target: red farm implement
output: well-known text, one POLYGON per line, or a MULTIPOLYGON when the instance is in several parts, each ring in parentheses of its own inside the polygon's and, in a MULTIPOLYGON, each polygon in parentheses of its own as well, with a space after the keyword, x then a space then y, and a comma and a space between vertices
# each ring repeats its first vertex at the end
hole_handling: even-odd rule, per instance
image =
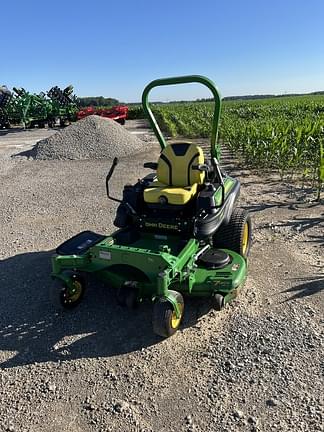
POLYGON ((90 115, 96 115, 114 120, 123 125, 125 123, 128 111, 128 107, 126 106, 114 106, 114 107, 107 109, 103 108, 99 108, 89 107, 84 108, 77 113, 77 119, 79 120, 84 118, 90 115))

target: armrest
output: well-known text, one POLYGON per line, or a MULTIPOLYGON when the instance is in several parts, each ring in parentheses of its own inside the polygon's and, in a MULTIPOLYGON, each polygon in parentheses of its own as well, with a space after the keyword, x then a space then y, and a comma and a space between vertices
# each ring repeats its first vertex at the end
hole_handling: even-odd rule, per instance
POLYGON ((159 163, 153 162, 145 162, 143 166, 145 167, 143 168, 148 168, 153 170, 157 170, 158 164, 159 163))
POLYGON ((192 165, 192 169, 195 170, 197 170, 201 172, 209 172, 209 166, 206 164, 199 164, 197 165, 192 165))

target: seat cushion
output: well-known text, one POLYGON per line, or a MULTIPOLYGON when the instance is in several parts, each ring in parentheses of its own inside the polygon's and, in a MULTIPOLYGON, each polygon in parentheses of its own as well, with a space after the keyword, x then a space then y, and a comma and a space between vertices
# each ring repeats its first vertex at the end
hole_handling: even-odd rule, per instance
POLYGON ((192 197, 197 193, 197 183, 183 188, 177 187, 173 187, 169 186, 157 181, 155 181, 150 184, 150 186, 144 190, 144 201, 148 203, 155 204, 159 204, 161 196, 166 198, 168 204, 177 205, 183 205, 189 202, 192 197))

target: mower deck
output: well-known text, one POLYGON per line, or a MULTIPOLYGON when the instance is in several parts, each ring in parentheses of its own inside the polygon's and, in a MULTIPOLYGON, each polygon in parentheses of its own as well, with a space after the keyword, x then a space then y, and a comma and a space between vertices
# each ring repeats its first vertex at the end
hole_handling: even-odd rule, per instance
POLYGON ((222 248, 223 256, 216 263, 209 259, 203 260, 204 255, 217 250, 199 246, 199 242, 194 239, 180 242, 178 237, 170 235, 160 235, 149 233, 135 233, 130 230, 120 230, 111 236, 105 237, 89 231, 83 232, 67 241, 57 248, 57 255, 52 257, 53 269, 52 276, 60 279, 67 284, 70 278, 69 270, 76 272, 94 273, 100 278, 117 288, 131 282, 136 284, 137 299, 149 298, 153 299, 157 296, 163 296, 167 298, 169 289, 178 291, 194 296, 204 296, 209 297, 216 293, 222 294, 225 298, 225 303, 236 296, 236 289, 244 283, 246 272, 246 261, 239 254, 222 248), (223 254, 228 258, 224 263, 223 254))

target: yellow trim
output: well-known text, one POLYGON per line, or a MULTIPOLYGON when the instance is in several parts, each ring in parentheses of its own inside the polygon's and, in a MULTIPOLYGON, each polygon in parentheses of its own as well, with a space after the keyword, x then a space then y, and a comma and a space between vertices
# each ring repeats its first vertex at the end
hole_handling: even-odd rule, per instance
POLYGON ((179 318, 176 317, 176 312, 174 311, 172 312, 171 319, 171 323, 170 323, 172 328, 175 329, 179 327, 183 314, 183 308, 184 310, 183 304, 179 304, 180 314, 179 318))
POLYGON ((249 237, 249 227, 247 221, 244 226, 242 242, 242 251, 244 257, 248 249, 249 237))
POLYGON ((72 294, 71 296, 69 291, 69 294, 68 301, 72 303, 78 301, 81 296, 82 292, 82 283, 76 280, 72 282, 73 289, 72 294))

